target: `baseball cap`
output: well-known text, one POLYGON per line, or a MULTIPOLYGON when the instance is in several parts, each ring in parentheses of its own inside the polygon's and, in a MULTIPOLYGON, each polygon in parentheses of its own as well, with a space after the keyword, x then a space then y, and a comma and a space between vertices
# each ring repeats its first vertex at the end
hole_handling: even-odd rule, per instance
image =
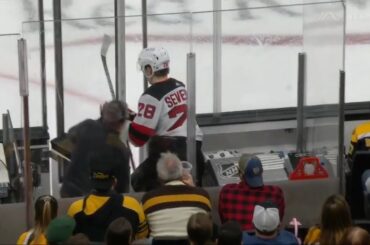
POLYGON ((48 226, 47 230, 46 231, 46 235, 48 242, 57 243, 62 243, 66 241, 71 237, 73 232, 76 225, 76 223, 74 219, 70 217, 65 215, 66 216, 59 217, 52 220, 48 226))
POLYGON ((239 161, 239 168, 244 171, 244 179, 250 187, 259 187, 263 186, 263 180, 262 176, 263 170, 262 164, 259 158, 255 156, 248 157, 246 156, 242 156, 239 161))
POLYGON ((89 157, 90 171, 90 175, 91 183, 93 188, 99 190, 107 190, 111 188, 113 184, 115 175, 114 174, 114 167, 117 163, 116 162, 114 150, 112 147, 107 146, 95 152, 90 153, 89 157))
POLYGON ((101 115, 104 122, 112 123, 127 119, 128 115, 128 111, 126 103, 123 102, 118 100, 112 100, 112 101, 104 103, 101 110, 101 115))
POLYGON ((253 218, 252 221, 256 229, 257 229, 261 231, 269 232, 273 231, 277 229, 280 223, 279 211, 277 207, 274 203, 270 202, 263 202, 265 203, 256 204, 254 208, 253 218))

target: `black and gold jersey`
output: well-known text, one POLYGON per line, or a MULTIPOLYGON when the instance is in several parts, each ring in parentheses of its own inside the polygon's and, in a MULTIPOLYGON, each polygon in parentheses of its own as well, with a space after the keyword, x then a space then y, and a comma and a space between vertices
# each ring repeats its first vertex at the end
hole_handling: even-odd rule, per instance
POLYGON ((83 199, 76 201, 69 207, 68 214, 69 216, 74 218, 76 222, 76 226, 75 233, 83 233, 87 235, 91 241, 103 241, 106 229, 112 221, 119 217, 124 217, 130 222, 137 239, 148 237, 148 228, 145 216, 141 205, 135 198, 118 194, 114 194, 107 196, 103 196, 92 194, 83 199))

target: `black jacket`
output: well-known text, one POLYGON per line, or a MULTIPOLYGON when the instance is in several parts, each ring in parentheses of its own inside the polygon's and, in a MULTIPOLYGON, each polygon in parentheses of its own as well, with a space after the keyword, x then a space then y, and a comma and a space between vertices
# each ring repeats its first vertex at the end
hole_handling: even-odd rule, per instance
POLYGON ((88 194, 92 189, 90 181, 90 167, 88 161, 89 154, 105 147, 112 147, 114 156, 115 159, 119 159, 120 164, 113 166, 114 172, 117 179, 116 191, 119 193, 128 192, 129 190, 129 153, 127 147, 120 139, 118 133, 109 129, 103 125, 101 119, 96 120, 88 119, 70 128, 67 136, 74 146, 71 155, 71 163, 63 179, 63 183, 61 191, 61 197, 67 197, 82 196, 88 194))

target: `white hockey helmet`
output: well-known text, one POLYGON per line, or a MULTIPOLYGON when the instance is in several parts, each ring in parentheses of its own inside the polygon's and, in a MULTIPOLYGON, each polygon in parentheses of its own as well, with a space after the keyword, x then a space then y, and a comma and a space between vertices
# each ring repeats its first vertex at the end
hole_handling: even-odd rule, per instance
POLYGON ((140 70, 144 72, 145 68, 145 67, 149 65, 152 69, 153 73, 160 70, 164 69, 169 68, 169 64, 170 58, 168 52, 165 48, 161 47, 149 47, 151 48, 147 48, 143 49, 139 55, 138 60, 138 65, 140 68, 140 70))

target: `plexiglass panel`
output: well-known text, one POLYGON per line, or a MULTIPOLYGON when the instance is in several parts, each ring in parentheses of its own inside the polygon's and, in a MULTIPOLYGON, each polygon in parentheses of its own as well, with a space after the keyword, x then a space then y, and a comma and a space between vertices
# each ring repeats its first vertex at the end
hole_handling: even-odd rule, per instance
MULTIPOLYGON (((193 13, 192 46, 197 55, 197 112, 213 113, 213 105, 221 99, 221 112, 242 111, 276 108, 297 107, 297 100, 298 52, 305 52, 307 56, 305 101, 306 129, 308 133, 305 138, 306 151, 316 154, 322 154, 331 158, 336 162, 338 137, 339 70, 343 68, 344 11, 341 1, 332 1, 267 7, 261 6, 249 9, 223 10, 217 13, 211 12, 193 13), (217 32, 221 33, 222 44, 220 49, 221 63, 221 98, 212 96, 215 88, 213 82, 214 76, 213 63, 216 58, 214 51, 217 32), (222 27, 214 29, 213 22, 216 15, 221 17, 222 27), (253 18, 246 18, 241 19, 240 16, 253 16, 253 18)), ((254 117, 259 121, 259 115, 257 110, 254 117)))
POLYGON ((346 103, 351 102, 360 102, 369 101, 369 87, 368 89, 370 74, 370 70, 368 64, 370 64, 370 40, 369 24, 370 22, 370 1, 364 1, 352 0, 346 2, 347 17, 346 20, 346 53, 345 57, 346 75, 346 103))
POLYGON ((164 47, 168 50, 170 57, 170 75, 175 78, 181 81, 186 82, 186 55, 190 50, 190 31, 191 17, 190 13, 181 13, 179 14, 156 14, 148 16, 148 46, 160 46, 164 47))
MULTIPOLYGON (((162 46, 168 49, 171 59, 171 76, 186 83, 186 54, 190 51, 196 52, 197 113, 212 113, 214 103, 221 99, 221 111, 224 112, 293 107, 297 107, 297 86, 298 52, 307 52, 307 62, 306 107, 323 106, 324 116, 320 115, 309 118, 306 125, 313 129, 307 139, 308 150, 316 150, 326 143, 322 125, 329 125, 332 133, 336 136, 338 131, 336 106, 339 100, 338 74, 343 62, 343 9, 338 1, 333 3, 298 4, 279 6, 261 6, 249 9, 229 10, 188 13, 154 14, 148 15, 148 46, 162 46), (214 83, 215 40, 217 32, 221 35, 220 58, 221 97, 213 99, 214 83), (221 25, 214 27, 214 18, 217 14, 221 20, 221 25), (239 18, 251 14, 253 18, 239 18)), ((112 38, 113 42, 107 54, 108 66, 113 83, 115 83, 115 45, 114 18, 106 18, 70 19, 62 21, 63 31, 63 57, 65 130, 84 119, 99 117, 99 106, 111 97, 100 54, 103 36, 108 35, 112 38)), ((119 69, 125 69, 126 77, 126 99, 130 108, 137 111, 137 101, 143 90, 143 77, 136 64, 138 54, 142 48, 141 16, 125 16, 117 20, 126 22, 126 66, 119 69)), ((51 136, 55 135, 55 108, 54 39, 53 34, 54 22, 48 20, 45 24, 48 97, 48 116, 51 136)), ((40 44, 39 39, 40 23, 36 22, 23 23, 23 34, 29 44, 30 77, 40 82, 40 44)), ((35 92, 29 96, 36 103, 31 114, 41 120, 40 92, 35 92)), ((258 110, 254 116, 259 120, 258 110)))
MULTIPOLYGON (((116 70, 115 63, 115 44, 114 17, 108 18, 95 18, 62 20, 63 64, 65 131, 73 125, 87 118, 98 118, 100 105, 106 101, 111 100, 111 96, 101 57, 101 49, 104 35, 110 35, 112 43, 107 53, 107 64, 114 87, 116 70)), ((190 38, 189 29, 188 13, 160 16, 165 19, 176 19, 172 25, 162 24, 152 24, 149 39, 149 45, 162 45, 169 50, 172 60, 171 70, 173 70, 173 76, 185 82, 186 78, 186 55, 189 51, 189 42, 190 38), (182 30, 174 34, 171 32, 176 29, 182 30), (162 38, 161 33, 166 37, 174 35, 170 38, 162 38)), ((137 68, 137 58, 142 48, 141 23, 142 16, 128 16, 117 19, 121 21, 126 20, 126 67, 122 67, 126 73, 126 99, 130 107, 136 111, 138 98, 143 93, 143 75, 137 68)), ((54 38, 53 34, 54 26, 54 21, 44 21, 46 41, 46 57, 48 93, 48 110, 49 126, 52 136, 55 135, 55 99, 54 48, 54 38)), ((40 43, 39 38, 40 22, 25 22, 23 26, 23 34, 28 42, 30 77, 40 82, 40 43)), ((40 103, 41 96, 37 91, 35 95, 30 95, 35 101, 40 103)), ((41 111, 35 111, 33 116, 41 118, 41 111)), ((34 110, 41 109, 41 104, 36 106, 34 110)))
POLYGON ((213 112, 213 93, 214 89, 213 80, 213 63, 214 59, 213 48, 213 12, 207 12, 203 13, 192 13, 192 28, 191 47, 196 56, 196 99, 197 105, 196 107, 197 113, 208 113, 213 112))
POLYGON ((344 10, 341 2, 333 3, 306 5, 304 7, 304 36, 303 40, 307 63, 306 68, 306 116, 311 106, 319 106, 315 113, 310 115, 311 118, 306 118, 306 125, 312 128, 307 139, 307 150, 326 154, 330 153, 336 155, 337 151, 337 142, 327 142, 332 135, 338 135, 339 115, 338 109, 339 97, 339 71, 343 69, 344 21, 344 10))
MULTIPOLYGON (((171 13, 191 12, 204 11, 211 11, 213 7, 213 0, 201 0, 203 1, 195 0, 185 0, 167 1, 147 0, 147 10, 148 14, 171 13)), ((136 5, 141 3, 141 1, 136 1, 136 5)), ((134 2, 131 6, 135 6, 134 2)), ((135 0, 130 0, 133 1, 135 0)))
MULTIPOLYGON (((63 19, 82 18, 98 18, 105 17, 114 16, 114 10, 115 0, 91 0, 87 2, 84 0, 74 0, 72 1, 61 1, 62 15, 63 19)), ((133 0, 125 0, 125 16, 137 15, 141 15, 141 1, 133 0)), ((46 9, 52 12, 52 7, 50 4, 50 9, 46 9)))
MULTIPOLYGON (((114 52, 114 25, 97 28, 97 23, 96 19, 82 19, 62 21, 63 53, 64 102, 65 126, 66 130, 71 126, 86 118, 99 116, 99 105, 110 98, 109 88, 102 64, 100 54, 100 49, 104 34, 110 35, 113 40, 113 44, 108 51, 107 58, 108 65, 113 82, 115 77, 114 52)), ((48 95, 48 109, 49 126, 52 132, 55 132, 55 80, 54 37, 53 33, 54 27, 53 20, 44 22, 46 42, 45 47, 47 55, 46 56, 48 95)), ((40 22, 23 23, 23 34, 29 44, 29 57, 30 77, 34 77, 40 81, 40 42, 38 36, 40 29, 40 22)), ((114 18, 110 18, 105 21, 114 22, 114 18)), ((34 115, 40 115, 40 112, 34 112, 34 115)), ((37 111, 37 106, 32 109, 37 111)), ((30 97, 34 96, 31 91, 30 97)))
MULTIPOLYGON (((113 16, 114 14, 114 0, 91 0, 87 2, 83 0, 75 0, 71 1, 61 1, 62 17, 63 19, 82 18, 95 18, 113 16)), ((82 21, 82 25, 84 24, 82 21)), ((52 5, 51 8, 52 11, 52 5)))
MULTIPOLYGON (((28 69, 29 85, 30 120, 30 127, 38 126, 42 126, 42 84, 41 61, 41 51, 40 33, 45 33, 45 49, 46 87, 47 95, 49 95, 55 91, 54 56, 54 51, 53 26, 46 23, 44 32, 42 32, 40 22, 34 21, 36 22, 25 22, 28 24, 22 24, 22 37, 26 40, 27 44, 28 69)), ((56 132, 55 122, 56 118, 55 113, 55 98, 48 97, 47 103, 49 111, 47 112, 48 120, 52 121, 48 123, 51 132, 56 132)))
MULTIPOLYGON (((20 36, 14 35, 7 36, 6 33, 20 33, 22 28, 22 21, 38 20, 38 1, 10 0, 0 0, 0 47, 2 55, 0 56, 1 64, 0 70, 1 74, 2 87, 0 91, 1 95, 1 103, 0 107, 1 113, 6 113, 6 110, 9 109, 13 122, 14 127, 21 127, 21 102, 19 93, 18 76, 18 63, 17 40, 20 36)), ((3 125, 1 120, 0 125, 3 125)))
POLYGON ((339 70, 343 68, 343 60, 344 16, 342 3, 328 3, 326 4, 308 5, 304 6, 304 50, 307 56, 307 85, 306 89, 307 105, 337 104, 339 100, 339 70))
POLYGON ((21 33, 21 25, 23 21, 34 21, 38 20, 38 1, 26 0, 0 0, 0 34, 7 33, 21 33))
MULTIPOLYGON (((297 62, 297 54, 302 51, 302 20, 300 16, 281 15, 268 8, 254 8, 256 9, 221 11, 222 26, 220 30, 222 37, 221 55, 222 93, 222 112, 275 108, 290 107, 296 106, 297 62), (252 14, 256 18, 248 20, 239 18, 243 13, 252 14)), ((213 78, 212 59, 214 34, 213 33, 213 13, 194 13, 194 26, 193 31, 194 49, 200 59, 207 57, 208 62, 198 62, 200 66, 197 70, 197 75, 202 85, 198 85, 198 94, 208 93, 213 87, 213 78)), ((211 95, 198 100, 200 104, 198 112, 212 112, 213 101, 211 95)), ((302 6, 287 6, 283 8, 302 14, 302 6)))
MULTIPOLYGON (((0 36, 0 51, 2 55, 0 55, 0 82, 1 86, 0 93, 0 114, 6 114, 8 109, 9 110, 14 128, 19 128, 22 124, 22 106, 19 87, 18 70, 18 56, 17 41, 21 36, 17 34, 5 34, 0 36)), ((2 118, 0 121, 0 127, 2 130, 3 123, 2 118)))
MULTIPOLYGON (((114 88, 116 75, 115 58, 115 50, 117 46, 115 42, 114 17, 110 18, 97 18, 62 20, 63 66, 64 92, 64 109, 65 131, 79 122, 88 118, 98 118, 100 114, 100 107, 104 102, 112 99, 107 80, 103 67, 101 56, 101 49, 104 35, 110 35, 112 43, 106 55, 108 68, 114 88)), ((165 16, 161 17, 167 19, 175 18, 176 20, 171 26, 161 23, 151 25, 151 32, 149 36, 149 45, 162 45, 169 50, 172 62, 171 67, 173 76, 185 82, 186 78, 186 55, 189 51, 189 39, 190 41, 188 13, 165 16), (172 38, 162 38, 161 33, 166 37, 172 35, 171 30, 182 29, 172 38)), ((126 100, 129 106, 133 111, 137 111, 138 100, 143 91, 143 74, 137 67, 137 58, 142 48, 141 22, 142 16, 118 17, 117 21, 126 22, 126 37, 125 41, 126 49, 126 67, 120 67, 126 74, 126 100)), ((55 81, 54 38, 53 33, 54 21, 44 21, 46 41, 46 56, 48 95, 48 116, 49 132, 52 138, 56 136, 56 119, 55 102, 58 98, 55 91, 55 81)), ((29 59, 30 75, 40 82, 40 43, 39 38, 40 22, 29 22, 23 24, 23 34, 29 43, 29 59)), ((41 104, 32 107, 31 112, 33 116, 41 119, 41 104)), ((30 90, 30 98, 39 99, 42 98, 37 90, 30 90)), ((138 163, 138 148, 133 148, 135 162, 138 163)))
MULTIPOLYGON (((285 7, 289 7, 289 5, 299 5, 313 3, 317 4, 318 3, 338 2, 338 0, 281 0, 226 0, 219 0, 222 5, 222 9, 247 9, 260 8, 264 8, 268 7, 270 11, 284 15, 292 15, 292 16, 296 15, 301 16, 301 12, 297 12, 285 7), (277 6, 282 6, 282 8, 273 8, 277 6)), ((248 16, 243 13, 242 16, 248 16)), ((251 13, 250 17, 253 18, 253 16, 251 13)))
MULTIPOLYGON (((105 27, 100 30, 96 26, 95 18, 86 20, 62 21, 63 27, 62 37, 63 39, 63 67, 64 89, 64 104, 65 126, 66 131, 71 126, 86 118, 99 116, 99 105, 106 100, 110 99, 109 89, 101 62, 100 51, 102 40, 104 34, 112 35, 114 28, 105 27), (84 27, 78 28, 79 24, 84 27)), ((44 21, 45 33, 45 41, 47 76, 48 111, 49 127, 51 131, 51 137, 55 136, 56 120, 55 104, 56 100, 55 81, 54 36, 53 31, 55 26, 53 21, 44 21)), ((40 72, 40 42, 38 34, 41 31, 39 22, 23 23, 23 35, 28 42, 29 65, 30 69, 29 75, 31 80, 32 77, 40 83, 41 79, 40 72)), ((107 56, 107 60, 113 81, 115 72, 114 67, 114 45, 112 45, 107 56)), ((41 104, 32 108, 34 115, 40 117, 41 104)), ((35 97, 36 90, 30 90, 30 99, 35 97)), ((36 98, 40 98, 39 94, 36 98)))
MULTIPOLYGON (((80 18, 93 18, 113 16, 114 14, 114 0, 91 0, 87 2, 84 0, 75 0, 73 1, 61 1, 63 19, 80 18)), ((154 14, 179 13, 181 12, 208 11, 212 10, 212 6, 213 0, 187 0, 165 1, 147 0, 147 14, 151 15, 154 14)), ((142 1, 134 0, 125 0, 125 16, 141 15, 142 11, 142 1)), ((52 13, 52 5, 45 1, 45 14, 52 13)), ((156 19, 161 22, 160 18, 156 19)))

